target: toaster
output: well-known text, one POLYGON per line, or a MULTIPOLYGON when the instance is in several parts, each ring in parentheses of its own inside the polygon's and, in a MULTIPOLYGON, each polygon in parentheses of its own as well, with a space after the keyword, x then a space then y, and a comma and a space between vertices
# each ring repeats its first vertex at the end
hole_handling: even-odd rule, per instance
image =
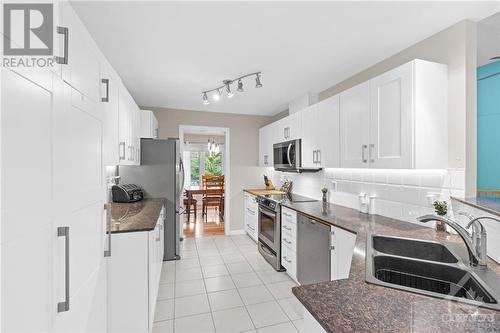
POLYGON ((142 189, 138 185, 132 184, 123 184, 121 185, 113 185, 111 189, 112 193, 112 198, 113 202, 125 203, 136 202, 142 200, 144 195, 142 189))

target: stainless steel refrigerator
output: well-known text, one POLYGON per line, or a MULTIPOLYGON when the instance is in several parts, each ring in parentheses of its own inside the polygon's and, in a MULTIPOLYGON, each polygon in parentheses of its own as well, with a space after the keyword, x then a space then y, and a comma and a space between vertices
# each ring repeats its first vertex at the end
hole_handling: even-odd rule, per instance
POLYGON ((119 173, 121 178, 120 182, 124 184, 131 183, 141 186, 144 192, 145 198, 166 198, 166 212, 164 234, 165 232, 165 247, 163 261, 180 259, 180 248, 179 244, 181 236, 181 217, 183 210, 182 203, 183 187, 185 174, 180 149, 180 144, 178 139, 159 140, 160 139, 141 139, 141 166, 119 166, 119 173))

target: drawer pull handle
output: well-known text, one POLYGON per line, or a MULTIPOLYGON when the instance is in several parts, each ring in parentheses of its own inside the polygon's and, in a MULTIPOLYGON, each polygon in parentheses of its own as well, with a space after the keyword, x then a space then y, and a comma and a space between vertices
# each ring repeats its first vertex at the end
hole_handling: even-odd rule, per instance
POLYGON ((283 258, 286 262, 291 263, 291 259, 290 261, 285 255, 283 258))
POLYGON ((290 231, 293 229, 289 227, 288 227, 285 225, 283 225, 283 228, 290 231))
POLYGON ((288 244, 289 244, 293 243, 285 238, 283 238, 284 242, 288 244))

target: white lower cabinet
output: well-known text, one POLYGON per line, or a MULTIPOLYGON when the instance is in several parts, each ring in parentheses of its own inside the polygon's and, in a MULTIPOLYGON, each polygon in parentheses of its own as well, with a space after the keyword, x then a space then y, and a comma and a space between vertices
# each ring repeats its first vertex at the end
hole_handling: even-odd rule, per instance
POLYGON ((247 234, 255 241, 257 242, 258 236, 258 205, 256 200, 256 196, 249 193, 245 192, 244 197, 244 229, 247 234))
POLYGON ((297 220, 297 212, 282 206, 281 211, 281 264, 286 270, 288 274, 293 280, 297 281, 297 220))
POLYGON ((345 279, 349 277, 350 268, 356 239, 356 234, 334 226, 331 226, 331 245, 331 280, 345 279))
POLYGON ((108 332, 152 332, 156 301, 158 292, 163 258, 164 241, 163 210, 153 231, 136 232, 114 233, 112 237, 112 259, 109 263, 108 310, 108 332))

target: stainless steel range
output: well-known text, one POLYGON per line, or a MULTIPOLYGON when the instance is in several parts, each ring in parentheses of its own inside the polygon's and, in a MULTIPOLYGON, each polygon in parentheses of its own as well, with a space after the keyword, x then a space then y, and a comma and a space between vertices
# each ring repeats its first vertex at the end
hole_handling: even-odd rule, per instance
POLYGON ((259 205, 258 224, 258 245, 259 251, 266 260, 278 271, 281 271, 285 269, 281 266, 281 204, 285 202, 310 202, 315 200, 290 193, 291 194, 258 196, 257 201, 259 205))

